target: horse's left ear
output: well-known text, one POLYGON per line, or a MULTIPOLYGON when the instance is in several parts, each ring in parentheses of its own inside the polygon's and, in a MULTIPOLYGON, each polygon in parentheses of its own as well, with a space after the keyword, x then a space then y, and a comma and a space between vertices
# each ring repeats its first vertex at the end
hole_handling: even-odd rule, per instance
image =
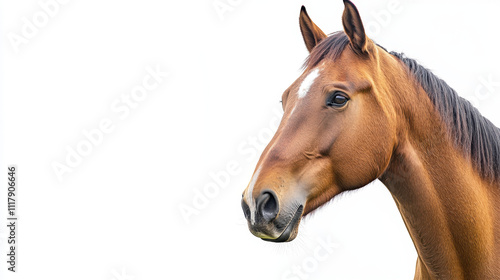
POLYGON ((366 36, 361 18, 357 9, 351 1, 347 0, 343 0, 345 7, 342 17, 342 21, 345 33, 346 33, 349 39, 354 51, 359 54, 368 53, 368 40, 366 36))

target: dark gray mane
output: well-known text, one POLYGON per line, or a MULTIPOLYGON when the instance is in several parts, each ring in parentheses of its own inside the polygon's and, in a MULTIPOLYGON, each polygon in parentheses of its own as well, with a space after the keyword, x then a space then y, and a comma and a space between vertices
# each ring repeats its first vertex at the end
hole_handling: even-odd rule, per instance
MULTIPOLYGON (((415 60, 408 58, 401 53, 389 52, 392 55, 396 57, 406 65, 409 71, 415 78, 425 91, 441 116, 443 121, 448 129, 448 133, 457 147, 463 151, 466 156, 470 158, 476 168, 485 179, 494 180, 500 180, 500 130, 486 118, 482 116, 478 110, 470 104, 470 102, 461 97, 445 82, 424 67, 418 64, 415 60)), ((348 37, 342 32, 337 32, 324 39, 315 47, 305 63, 305 67, 314 67, 324 59, 334 60, 338 58, 349 42, 348 37)))
POLYGON ((306 60, 304 64, 304 68, 317 66, 316 65, 324 59, 332 60, 336 60, 340 55, 345 48, 349 44, 349 40, 344 32, 339 31, 331 34, 326 38, 324 39, 315 47, 306 60))
POLYGON ((484 178, 493 179, 500 179, 500 130, 480 113, 470 102, 460 96, 445 82, 424 67, 418 64, 415 60, 405 57, 403 53, 389 52, 404 63, 428 95, 445 123, 449 133, 456 146, 462 149, 465 154, 469 157, 484 178))

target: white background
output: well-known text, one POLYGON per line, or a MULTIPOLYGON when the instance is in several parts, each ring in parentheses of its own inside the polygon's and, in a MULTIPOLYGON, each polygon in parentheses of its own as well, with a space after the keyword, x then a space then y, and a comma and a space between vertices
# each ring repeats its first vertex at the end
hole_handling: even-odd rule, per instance
MULTIPOLYGON (((391 196, 379 181, 336 199, 303 221, 297 240, 286 244, 267 243, 251 235, 246 226, 240 206, 241 194, 249 181, 257 160, 281 111, 279 102, 281 94, 301 73, 300 68, 307 54, 298 26, 299 7, 304 4, 313 20, 327 33, 341 30, 342 1, 226 1, 67 1, 29 38, 17 47, 10 42, 14 33, 21 37, 25 23, 44 10, 38 1, 1 1, 1 124, 2 128, 1 181, 6 182, 8 164, 18 165, 18 273, 6 271, 6 183, 0 193, 1 279, 114 279, 386 279, 413 279, 416 253, 391 196), (59 180, 53 167, 55 163, 66 164, 67 151, 86 141, 83 131, 96 130, 103 119, 110 119, 114 128, 59 180), (168 76, 124 117, 110 107, 123 96, 128 96, 148 76, 147 67, 168 72, 168 76), (182 215, 182 207, 192 207, 198 212, 189 216, 182 215), (230 10, 217 12, 213 4, 230 5, 230 10), (226 176, 227 164, 237 165, 236 171, 226 176), (198 195, 208 189, 211 196, 204 201, 198 195), (334 249, 320 246, 324 242, 335 243, 334 249), (254 136, 258 139, 256 148, 249 143, 254 136)), ((499 1, 381 1, 358 0, 357 4, 369 36, 387 49, 405 53, 430 69, 476 105, 494 123, 500 127, 500 104, 499 1), (490 87, 483 86, 489 79, 490 87)))

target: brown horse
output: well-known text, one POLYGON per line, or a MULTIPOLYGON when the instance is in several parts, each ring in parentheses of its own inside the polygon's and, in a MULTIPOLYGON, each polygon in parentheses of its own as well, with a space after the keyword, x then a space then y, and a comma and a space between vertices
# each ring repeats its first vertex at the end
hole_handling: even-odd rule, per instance
POLYGON ((342 18, 344 31, 327 36, 311 20, 303 6, 300 15, 300 27, 306 46, 310 53, 305 65, 305 71, 282 95, 284 114, 279 128, 261 156, 250 183, 243 194, 242 206, 250 231, 256 236, 268 241, 281 242, 293 240, 297 235, 301 218, 341 193, 360 188, 376 179, 381 180, 393 196, 418 253, 415 279, 500 279, 500 130, 485 118, 467 101, 458 96, 455 91, 425 68, 401 54, 386 51, 367 37, 358 11, 350 1, 344 0, 345 8, 342 18))

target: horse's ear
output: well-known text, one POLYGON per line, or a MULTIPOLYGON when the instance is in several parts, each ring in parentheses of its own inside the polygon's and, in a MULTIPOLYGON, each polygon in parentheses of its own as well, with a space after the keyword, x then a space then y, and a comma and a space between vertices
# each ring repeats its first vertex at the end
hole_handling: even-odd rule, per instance
POLYGON ((314 47, 323 39, 327 37, 325 33, 312 21, 308 15, 304 6, 302 6, 299 19, 300 28, 304 41, 309 52, 311 52, 314 47))
POLYGON ((342 18, 343 28, 349 39, 352 47, 355 52, 360 54, 368 52, 368 40, 366 36, 361 18, 357 9, 351 1, 347 0, 343 0, 345 7, 342 18))

